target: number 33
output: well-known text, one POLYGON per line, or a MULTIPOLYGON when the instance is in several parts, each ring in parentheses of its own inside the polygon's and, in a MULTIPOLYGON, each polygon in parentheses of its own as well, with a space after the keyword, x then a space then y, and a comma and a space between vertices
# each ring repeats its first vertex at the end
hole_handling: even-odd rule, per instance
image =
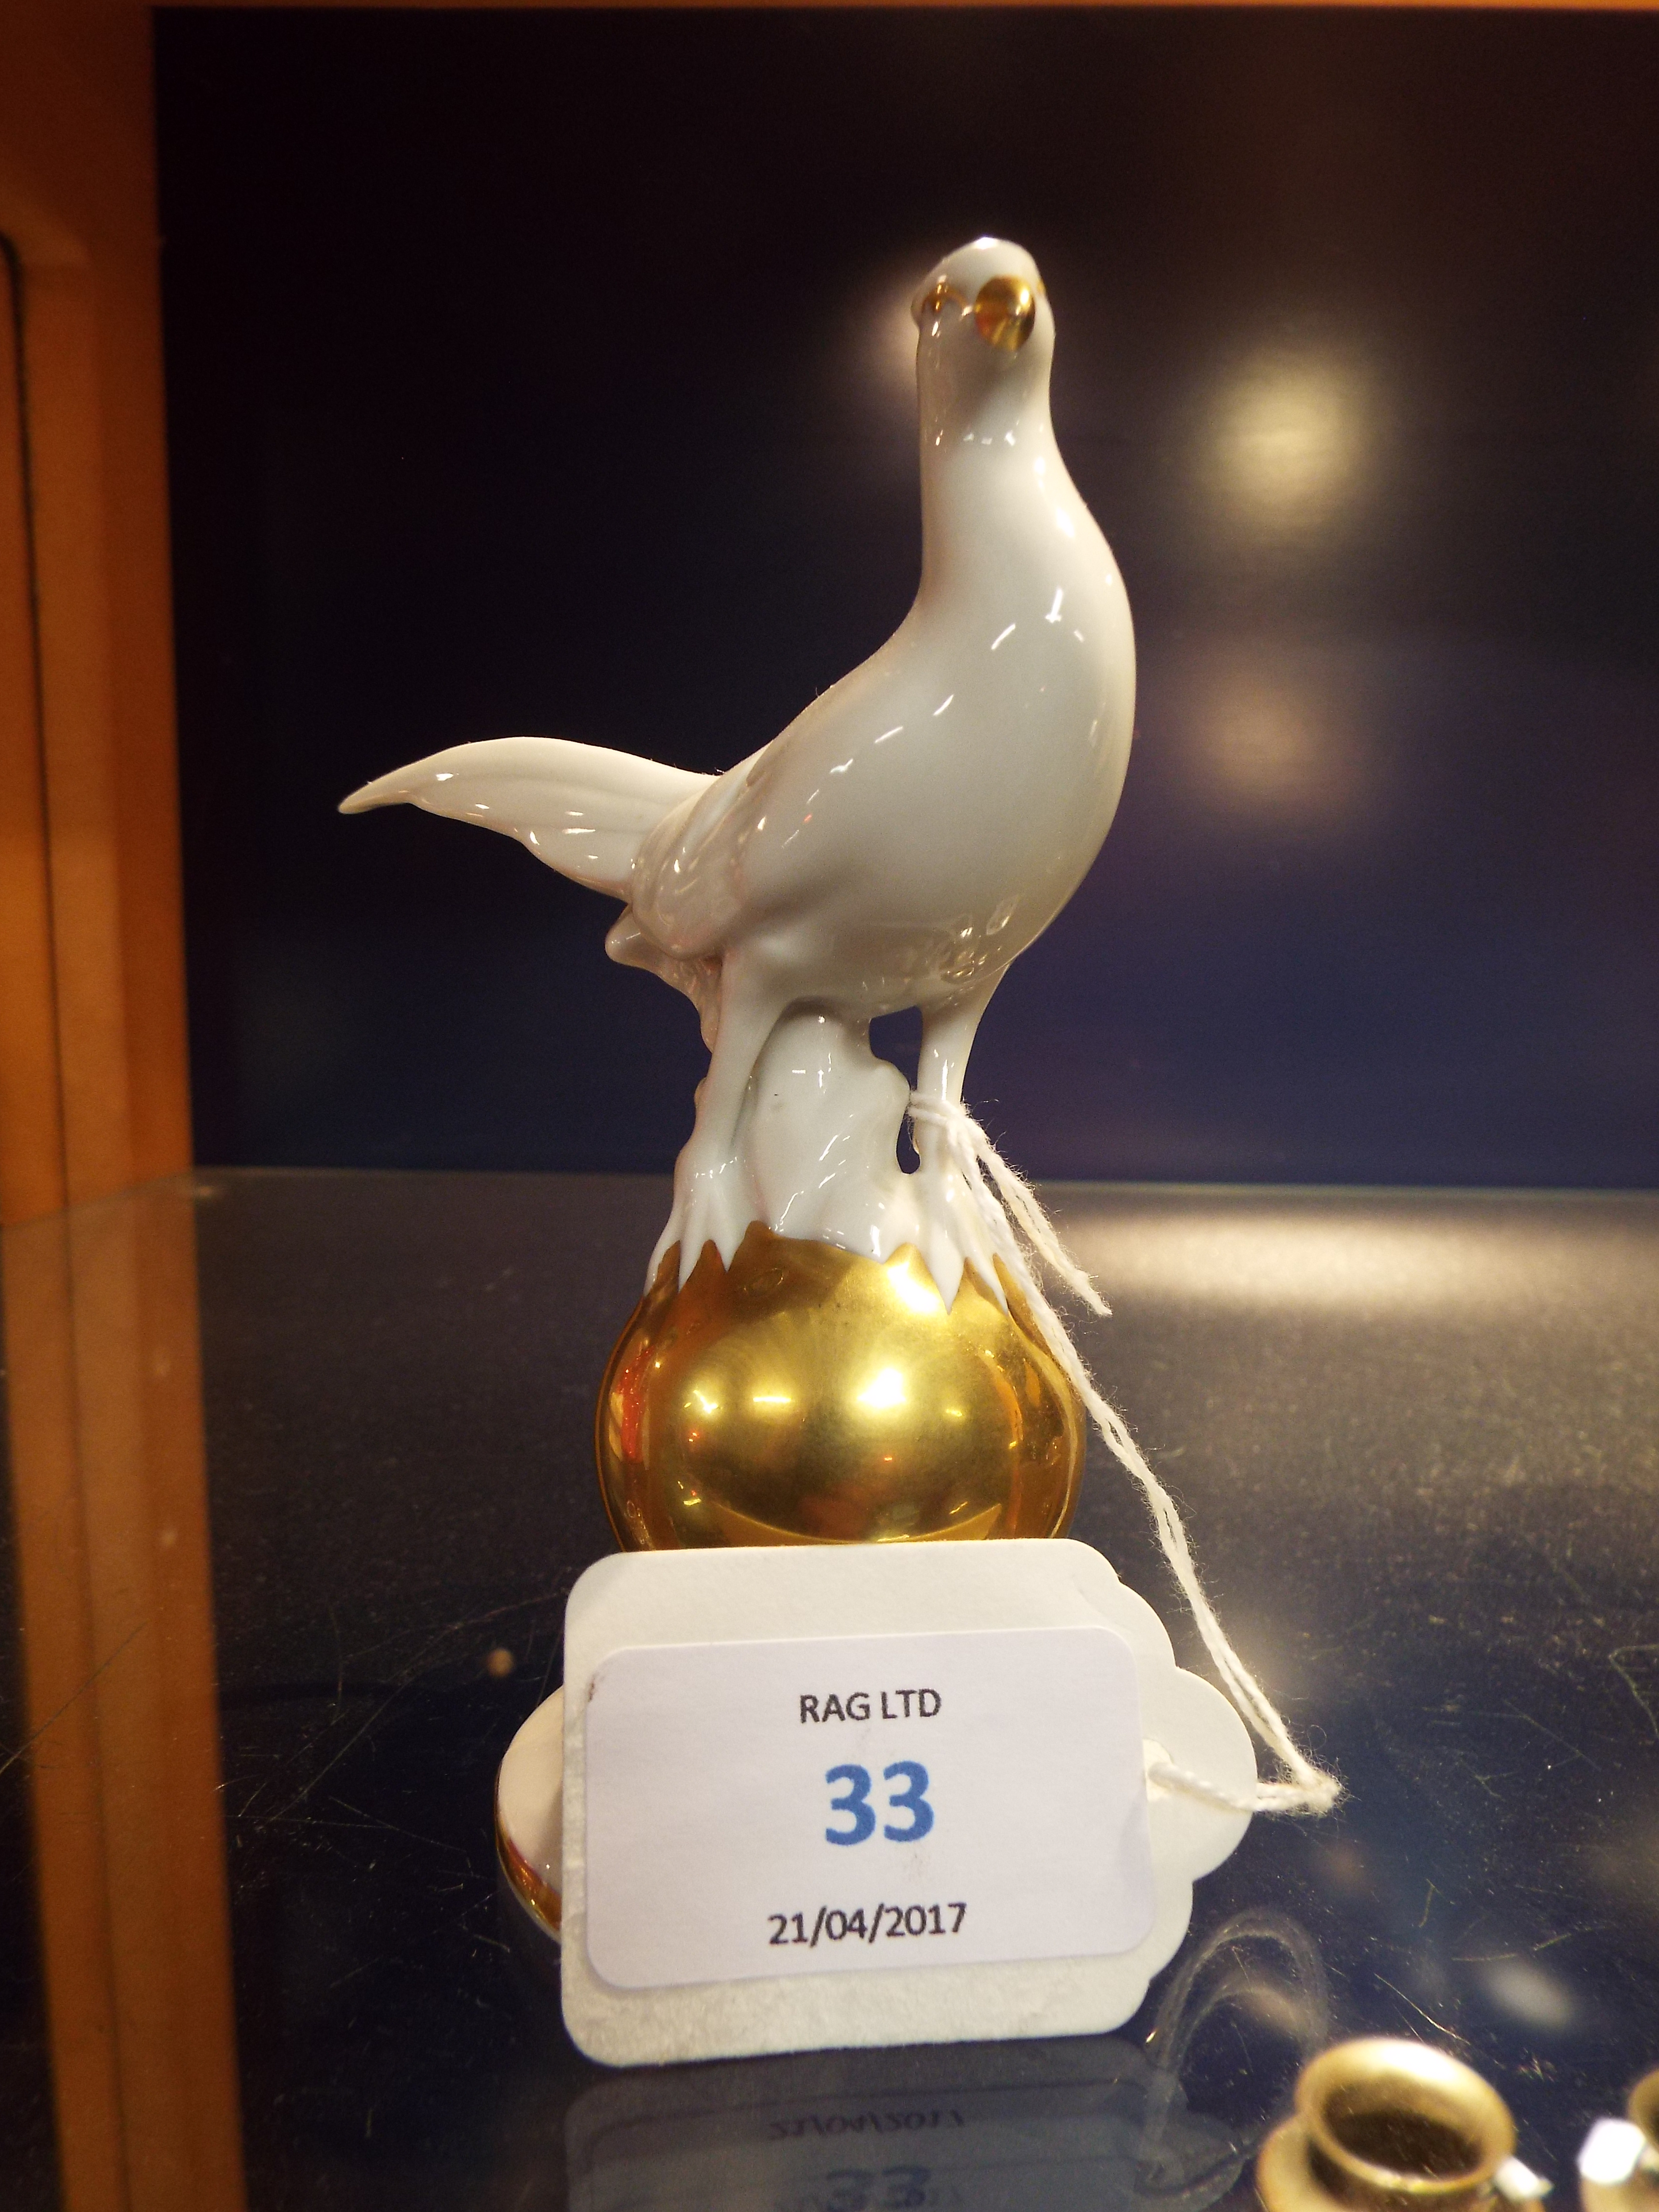
MULTIPOLYGON (((917 1840, 929 1832, 934 1824, 934 1809, 925 1796, 930 1781, 926 1768, 915 1761, 901 1760, 884 1769, 883 1780, 889 1783, 902 1777, 904 1788, 889 1794, 887 1811, 909 1814, 908 1826, 884 1825, 883 1834, 889 1839, 906 1842, 917 1840)), ((846 1783, 846 1794, 831 1800, 830 1811, 850 1814, 852 1825, 845 1828, 829 1827, 824 1831, 827 1840, 837 1844, 854 1845, 868 1838, 875 1832, 876 1816, 868 1802, 873 1784, 868 1770, 857 1765, 842 1765, 830 1769, 825 1777, 827 1784, 846 1783)))

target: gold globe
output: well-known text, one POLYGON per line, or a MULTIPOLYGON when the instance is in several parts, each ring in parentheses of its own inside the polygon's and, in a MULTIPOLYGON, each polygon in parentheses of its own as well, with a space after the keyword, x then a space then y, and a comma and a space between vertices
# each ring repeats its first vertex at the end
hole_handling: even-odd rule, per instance
POLYGON ((601 1489, 614 1531, 624 1549, 1059 1536, 1070 1522, 1085 1457, 1083 1408, 1006 1276, 1006 1313, 970 1266, 949 1310, 914 1247, 880 1262, 817 1241, 781 1237, 757 1223, 749 1228, 728 1271, 711 1244, 680 1287, 678 1247, 670 1252, 613 1352, 602 1387, 595 1434, 601 1489))

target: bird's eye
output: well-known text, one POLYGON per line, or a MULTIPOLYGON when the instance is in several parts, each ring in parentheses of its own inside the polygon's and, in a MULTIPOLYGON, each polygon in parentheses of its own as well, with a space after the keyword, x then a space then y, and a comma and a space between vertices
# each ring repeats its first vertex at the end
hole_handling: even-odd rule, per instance
POLYGON ((994 276, 987 281, 978 293, 972 309, 979 336, 994 348, 1013 353, 1020 349, 1031 334, 1035 321, 1036 299, 1031 287, 1018 278, 994 276))
POLYGON ((945 277, 940 277, 924 296, 921 303, 921 313, 926 317, 937 318, 942 314, 946 306, 953 301, 964 312, 968 305, 961 294, 945 277))

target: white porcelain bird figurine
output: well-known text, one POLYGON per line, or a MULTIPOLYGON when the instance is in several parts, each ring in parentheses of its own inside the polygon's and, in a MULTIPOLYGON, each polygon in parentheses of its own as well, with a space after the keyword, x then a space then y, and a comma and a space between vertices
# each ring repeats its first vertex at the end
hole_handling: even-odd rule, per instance
POLYGON ((894 635, 757 753, 716 778, 558 738, 520 737, 459 745, 380 777, 343 802, 349 813, 401 801, 507 832, 555 869, 625 902, 606 942, 612 958, 653 970, 694 1000, 711 1053, 692 1134, 677 1164, 674 1207, 651 1267, 678 1243, 682 1282, 711 1241, 727 1265, 751 1219, 787 1235, 822 1237, 878 1259, 915 1243, 949 1304, 969 1259, 995 1291, 992 1247, 936 1123, 917 1121, 918 1171, 903 1174, 896 1152, 908 1086, 868 1045, 871 1018, 918 1006, 923 1024, 916 1097, 942 1109, 959 1105, 968 1055, 986 1006, 1011 963, 1053 921, 1090 867, 1113 820, 1127 767, 1133 716, 1134 653, 1127 599, 1111 552, 1070 479, 1055 444, 1048 400, 1054 321, 1036 264, 1018 246, 983 237, 942 260, 916 293, 924 559, 918 596, 894 635))

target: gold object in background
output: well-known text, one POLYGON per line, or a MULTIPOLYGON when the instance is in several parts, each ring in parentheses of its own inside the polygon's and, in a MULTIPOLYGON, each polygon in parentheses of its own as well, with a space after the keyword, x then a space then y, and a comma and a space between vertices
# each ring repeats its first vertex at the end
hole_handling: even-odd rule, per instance
POLYGON ((1465 2065, 1439 2050, 1404 2039, 1369 2038, 1337 2045, 1306 2066, 1297 2082, 1294 2116, 1271 2134, 1257 2159, 1256 2184, 1267 2212, 1354 2212, 1354 2207, 1449 2212, 1491 2201, 1495 2175, 1515 2154, 1515 2130, 1508 2107, 1492 2087, 1465 2065))
POLYGON ((1580 2196, 1584 2212, 1659 2212, 1659 2069, 1644 2075, 1631 2092, 1626 2106, 1627 2122, 1639 2133, 1639 2142, 1612 2123, 1601 2123, 1592 2131, 1579 2155, 1580 2196), (1599 2147, 1597 2138, 1611 2136, 1613 2142, 1599 2147), (1617 2141, 1621 2133, 1627 2138, 1623 2144, 1617 2141))
POLYGON ((918 1253, 906 1246, 884 1263, 816 1240, 783 1238, 757 1223, 749 1228, 728 1272, 711 1245, 680 1287, 678 1247, 670 1252, 614 1351, 602 1386, 595 1438, 602 1492, 617 1540, 626 1549, 1060 1535, 1070 1522, 1085 1457, 1083 1410, 1012 1284, 1006 1314, 970 1266, 948 1310, 918 1253))
POLYGON ((1631 2093, 1627 2109, 1628 2118, 1642 2132, 1650 2150, 1659 2156, 1659 2069, 1644 2075, 1631 2093))

